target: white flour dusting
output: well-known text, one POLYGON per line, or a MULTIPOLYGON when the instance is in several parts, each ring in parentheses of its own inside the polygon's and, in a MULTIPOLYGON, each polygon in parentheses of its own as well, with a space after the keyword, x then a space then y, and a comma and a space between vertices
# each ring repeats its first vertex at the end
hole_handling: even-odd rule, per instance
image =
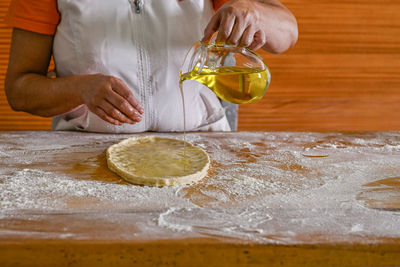
POLYGON ((51 211, 68 210, 77 210, 76 205, 69 205, 74 203, 79 204, 79 209, 123 209, 123 210, 132 208, 147 209, 155 208, 162 209, 171 206, 179 207, 184 206, 192 206, 188 199, 177 199, 174 195, 174 188, 168 188, 142 187, 129 185, 113 184, 96 181, 75 180, 66 176, 56 175, 54 173, 31 169, 24 169, 3 177, 0 185, 1 207, 2 211, 25 210, 42 210, 47 212, 51 211))
MULTIPOLYGON (((75 229, 87 224, 89 234, 91 224, 99 224, 95 227, 113 226, 104 230, 104 237, 116 236, 116 229, 123 232, 123 238, 139 238, 156 239, 194 237, 229 238, 249 242, 293 244, 301 242, 314 243, 331 241, 344 242, 357 240, 370 243, 379 242, 379 238, 400 238, 400 208, 393 210, 393 200, 400 199, 400 188, 387 186, 386 191, 376 191, 364 185, 374 181, 400 176, 400 135, 396 133, 335 134, 309 133, 187 133, 186 140, 205 149, 210 155, 212 166, 207 178, 197 184, 182 186, 158 188, 132 185, 123 183, 105 168, 104 151, 108 146, 132 135, 116 135, 61 132, 0 132, 0 233, 9 236, 23 236, 29 233, 23 225, 34 225, 30 235, 39 238, 61 238, 84 239, 90 237, 76 235, 75 229), (54 227, 52 231, 38 227, 40 221, 45 221, 54 227), (65 224, 72 215, 76 223, 72 225, 65 224), (379 205, 374 210, 373 201, 379 201, 379 205), (385 205, 392 205, 391 210, 385 209, 385 205), (16 220, 24 223, 17 227, 16 220)), ((155 134, 161 136, 183 139, 182 135, 155 134)))

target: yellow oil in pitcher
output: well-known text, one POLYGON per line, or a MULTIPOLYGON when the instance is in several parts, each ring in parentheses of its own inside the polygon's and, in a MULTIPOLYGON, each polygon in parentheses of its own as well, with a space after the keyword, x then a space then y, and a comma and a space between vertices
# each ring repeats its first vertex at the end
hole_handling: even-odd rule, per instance
POLYGON ((238 104, 246 104, 254 102, 262 98, 266 92, 270 79, 270 75, 267 69, 252 68, 229 66, 230 67, 225 66, 219 67, 213 69, 205 67, 198 73, 198 68, 194 68, 190 73, 181 74, 180 79, 180 89, 184 80, 194 80, 204 85, 214 92, 218 97, 228 102, 238 104))
MULTIPOLYGON (((182 100, 184 132, 184 141, 186 141, 186 117, 184 96, 182 83, 187 80, 194 80, 204 85, 214 92, 218 97, 228 102, 238 104, 246 104, 255 102, 263 97, 268 87, 270 80, 270 74, 268 69, 251 68, 230 66, 225 66, 212 69, 205 67, 198 73, 198 68, 194 68, 191 72, 182 74, 180 76, 179 86, 182 100)), ((186 156, 184 144, 183 151, 183 157, 186 156)))

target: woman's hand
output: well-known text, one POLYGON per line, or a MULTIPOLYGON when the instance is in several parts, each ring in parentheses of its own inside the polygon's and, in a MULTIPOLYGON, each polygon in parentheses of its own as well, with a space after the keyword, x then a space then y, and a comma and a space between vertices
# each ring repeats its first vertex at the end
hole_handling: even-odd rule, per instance
POLYGON ((242 46, 252 49, 257 49, 263 46, 266 41, 266 37, 265 33, 260 26, 260 13, 257 9, 253 1, 243 0, 232 0, 221 7, 218 11, 211 19, 205 30, 203 41, 208 41, 215 32, 219 32, 216 38, 216 43, 223 43, 242 46))
POLYGON ((117 125, 121 125, 124 123, 128 123, 133 124, 141 121, 144 110, 142 106, 122 80, 114 77, 100 74, 96 74, 94 75, 85 75, 82 79, 82 84, 85 84, 80 89, 81 100, 91 111, 102 119, 110 123, 117 125))
POLYGON ((285 7, 277 0, 231 0, 222 6, 211 19, 205 29, 202 42, 209 42, 214 33, 218 32, 216 39, 216 43, 223 43, 241 46, 254 50, 262 48, 273 53, 279 53, 284 51, 293 46, 297 39, 297 24, 296 20, 289 10, 285 7))

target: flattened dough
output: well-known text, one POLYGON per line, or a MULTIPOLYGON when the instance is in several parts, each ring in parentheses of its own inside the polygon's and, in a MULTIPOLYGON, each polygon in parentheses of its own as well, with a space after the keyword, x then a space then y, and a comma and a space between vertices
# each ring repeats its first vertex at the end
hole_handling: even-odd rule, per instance
POLYGON ((154 136, 142 136, 129 138, 111 146, 107 150, 107 163, 110 170, 111 170, 129 182, 136 184, 153 186, 178 185, 191 183, 199 180, 206 176, 210 162, 208 154, 202 149, 182 140, 158 137, 154 136))

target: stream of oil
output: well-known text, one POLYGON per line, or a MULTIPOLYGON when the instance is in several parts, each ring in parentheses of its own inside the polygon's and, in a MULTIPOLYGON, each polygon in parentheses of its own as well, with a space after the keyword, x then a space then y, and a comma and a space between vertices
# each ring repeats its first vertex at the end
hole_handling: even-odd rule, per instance
MULTIPOLYGON (((181 96, 182 103, 183 117, 184 135, 183 136, 184 141, 183 154, 183 155, 184 160, 186 157, 186 119, 185 104, 183 91, 182 82, 182 78, 179 83, 179 87, 181 96)), ((186 167, 185 160, 182 162, 184 162, 184 171, 186 171, 186 167)))

